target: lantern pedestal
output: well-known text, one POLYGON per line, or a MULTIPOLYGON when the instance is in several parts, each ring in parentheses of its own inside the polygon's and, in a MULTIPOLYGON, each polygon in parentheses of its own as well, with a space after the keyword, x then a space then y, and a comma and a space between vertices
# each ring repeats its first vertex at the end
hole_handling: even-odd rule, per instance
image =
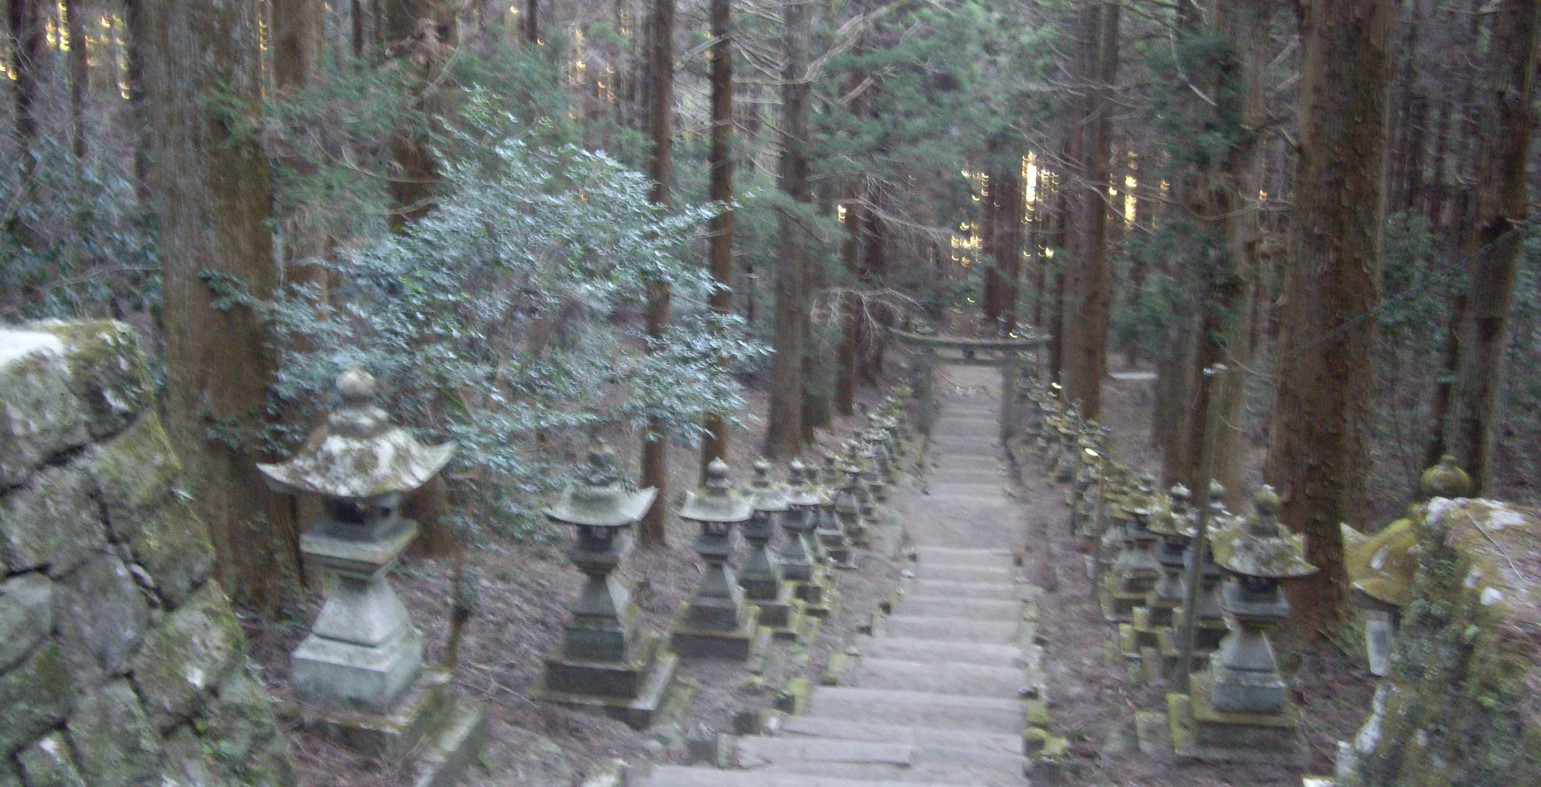
POLYGON ((1174 750, 1178 756, 1196 760, 1266 764, 1302 767, 1308 762, 1306 744, 1299 725, 1299 712, 1293 703, 1287 703, 1279 713, 1264 714, 1216 711, 1213 703, 1214 687, 1210 672, 1199 672, 1190 677, 1189 694, 1167 694, 1167 708, 1174 750))
POLYGON ((590 660, 567 657, 559 651, 545 659, 546 669, 532 692, 534 698, 617 719, 639 730, 649 727, 665 703, 676 672, 678 657, 663 647, 658 636, 648 631, 637 635, 626 658, 614 660, 590 660))
POLYGON ((670 629, 671 647, 679 656, 745 661, 764 652, 771 633, 759 628, 760 609, 745 604, 743 590, 739 588, 725 562, 737 540, 734 531, 732 537, 716 538, 704 535, 697 543, 697 550, 709 563, 692 597, 678 610, 670 629))

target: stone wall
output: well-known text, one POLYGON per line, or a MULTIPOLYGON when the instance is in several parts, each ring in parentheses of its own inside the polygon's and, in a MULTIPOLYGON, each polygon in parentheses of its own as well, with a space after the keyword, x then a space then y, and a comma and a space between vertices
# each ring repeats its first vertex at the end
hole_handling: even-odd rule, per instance
POLYGON ((182 470, 155 411, 152 384, 135 334, 121 323, 40 323, 21 330, 0 330, 0 785, 240 784, 293 784, 295 776, 268 697, 245 651, 245 639, 224 592, 211 575, 214 557, 207 532, 188 504, 189 492, 178 486, 182 470))
POLYGON ((1519 510, 1491 501, 1434 499, 1418 527, 1417 570, 1389 672, 1377 689, 1370 716, 1353 743, 1344 744, 1339 756, 1338 783, 1345 785, 1541 785, 1541 523, 1533 512, 1519 510))

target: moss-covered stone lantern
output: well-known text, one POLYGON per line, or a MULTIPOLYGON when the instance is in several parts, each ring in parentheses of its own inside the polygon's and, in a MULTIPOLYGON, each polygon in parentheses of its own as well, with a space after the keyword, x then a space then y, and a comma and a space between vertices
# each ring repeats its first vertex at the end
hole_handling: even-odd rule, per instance
POLYGON ((821 499, 817 507, 815 534, 831 564, 838 568, 852 568, 850 541, 835 509, 842 483, 838 460, 834 453, 826 453, 823 458, 822 472, 809 468, 810 479, 821 499))
POLYGON ((422 638, 386 577, 418 532, 418 524, 399 515, 401 500, 438 474, 453 455, 454 445, 423 446, 375 404, 376 386, 373 376, 356 367, 341 374, 336 382, 337 406, 291 459, 281 464, 257 465, 271 487, 283 493, 319 497, 323 520, 300 537, 300 552, 337 579, 311 630, 292 655, 291 683, 306 727, 364 751, 393 757, 404 755, 451 713, 472 725, 475 741, 461 743, 474 747, 480 739, 486 707, 454 700, 446 671, 434 670, 424 677, 422 638))
POLYGON ((804 602, 793 595, 792 583, 786 579, 780 558, 770 550, 769 544, 788 509, 786 491, 771 481, 769 463, 760 458, 753 465, 753 479, 747 492, 753 509, 752 517, 743 525, 743 533, 750 546, 739 580, 747 601, 760 609, 759 625, 771 631, 776 639, 803 639, 807 629, 804 602))
POLYGON ((810 482, 813 471, 797 459, 790 463, 790 486, 786 495, 788 510, 783 516, 783 528, 787 536, 781 552, 784 574, 793 581, 795 595, 807 604, 807 613, 814 618, 826 618, 833 612, 836 575, 829 574, 822 546, 815 534, 817 513, 821 498, 810 482))
POLYGON ((1148 524, 1149 533, 1161 540, 1153 555, 1161 573, 1155 585, 1147 592, 1144 604, 1135 608, 1126 632, 1122 626, 1120 643, 1126 658, 1140 660, 1143 670, 1142 675, 1147 682, 1154 683, 1169 671, 1176 660, 1163 658, 1160 645, 1164 636, 1169 642, 1176 611, 1185 600, 1184 574, 1188 545, 1194 534, 1191 507, 1191 493, 1183 484, 1175 484, 1163 499, 1158 498, 1148 524))
POLYGON ((745 605, 742 591, 729 564, 741 536, 736 527, 750 520, 753 514, 752 502, 731 488, 728 465, 719 458, 708 464, 704 487, 688 494, 677 515, 683 520, 695 523, 701 528, 693 546, 707 565, 692 595, 680 608, 671 627, 671 640, 674 651, 683 657, 714 658, 743 661, 764 650, 758 625, 759 610, 745 605))
POLYGON ((613 573, 632 547, 632 529, 654 502, 655 489, 631 489, 617 473, 615 455, 608 445, 597 441, 589 450, 587 466, 582 475, 564 491, 557 503, 542 512, 552 523, 575 528, 577 534, 568 552, 569 559, 585 576, 585 584, 571 610, 560 645, 545 659, 545 670, 533 694, 539 699, 610 716, 640 729, 650 725, 673 680, 678 658, 663 648, 658 634, 641 629, 640 610, 613 573))
POLYGON ((1297 715, 1267 633, 1286 619, 1290 608, 1279 582, 1314 574, 1318 569, 1304 560, 1297 540, 1276 520, 1281 503, 1271 487, 1264 486, 1254 495, 1252 516, 1218 529, 1211 540, 1215 561, 1230 576, 1222 594, 1222 605, 1234 627, 1211 659, 1207 670, 1191 676, 1187 701, 1175 703, 1185 731, 1174 736, 1180 754, 1209 760, 1302 763, 1306 754, 1297 715))

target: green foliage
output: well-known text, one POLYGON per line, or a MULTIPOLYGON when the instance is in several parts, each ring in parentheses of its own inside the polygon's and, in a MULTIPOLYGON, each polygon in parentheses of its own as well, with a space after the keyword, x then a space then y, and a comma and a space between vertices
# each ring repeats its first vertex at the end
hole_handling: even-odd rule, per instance
POLYGON ((155 231, 148 213, 138 206, 132 183, 109 162, 96 156, 80 162, 67 149, 48 138, 37 139, 32 180, 24 184, 23 164, 18 158, 0 170, 0 320, 9 321, 44 318, 122 317, 125 313, 151 311, 159 307, 160 277, 155 231))
MULTIPOLYGON (((496 126, 484 122, 452 137, 466 151, 486 143, 480 155, 445 160, 443 191, 435 211, 405 229, 341 251, 329 263, 334 278, 331 305, 318 305, 307 292, 297 291, 272 311, 286 350, 278 391, 287 402, 312 401, 346 365, 359 363, 381 379, 391 413, 461 447, 453 473, 475 506, 461 507, 472 522, 491 523, 527 533, 535 521, 524 504, 559 479, 535 448, 536 433, 617 423, 640 429, 649 417, 663 417, 675 436, 690 437, 706 412, 730 417, 742 406, 734 379, 716 372, 718 358, 737 365, 760 357, 764 348, 743 338, 741 321, 714 317, 701 306, 713 285, 702 267, 682 260, 677 251, 713 211, 700 207, 666 210, 648 202, 648 180, 604 155, 569 146, 546 149, 527 142, 528 130, 509 119, 499 140, 496 126), (651 348, 624 317, 654 278, 672 283, 679 317, 662 341, 651 348)), ((494 116, 483 96, 471 96, 469 117, 484 121, 494 116)))

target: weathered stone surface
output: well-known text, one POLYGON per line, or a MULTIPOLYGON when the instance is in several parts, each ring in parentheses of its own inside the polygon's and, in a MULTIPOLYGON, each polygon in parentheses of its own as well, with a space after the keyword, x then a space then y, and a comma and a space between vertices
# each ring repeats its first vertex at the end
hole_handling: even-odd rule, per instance
POLYGON ((53 591, 52 582, 43 574, 34 572, 13 577, 0 583, 0 670, 8 669, 24 659, 50 632, 53 624, 52 605, 53 591))
POLYGON ((68 387, 69 373, 62 354, 64 345, 52 335, 35 332, 0 330, 0 488, 19 485, 39 465, 53 455, 84 443, 88 437, 81 406, 68 387))
POLYGON ((66 323, 57 321, 36 323, 32 327, 55 336, 64 343, 69 374, 69 388, 83 407, 88 430, 93 439, 119 431, 136 415, 147 408, 153 399, 153 386, 136 333, 126 324, 104 321, 66 323))
POLYGON ((121 434, 100 446, 88 462, 88 469, 98 488, 107 509, 109 527, 120 539, 137 527, 145 512, 152 510, 169 492, 179 477, 182 468, 158 417, 147 413, 121 434))
POLYGON ((126 680, 115 680, 82 697, 67 724, 68 737, 80 774, 94 787, 111 787, 143 783, 156 774, 160 744, 137 697, 126 680))
POLYGON ((245 669, 234 669, 218 688, 218 703, 213 704, 201 727, 203 739, 216 742, 205 749, 208 758, 218 774, 232 783, 244 785, 291 785, 297 779, 284 750, 285 743, 276 721, 271 700, 245 669))
POLYGON ((55 576, 70 571, 106 543, 106 532, 100 517, 100 508, 91 497, 89 480, 77 468, 48 468, 36 474, 26 486, 6 496, 0 503, 0 558, 10 573, 42 568, 55 576))
POLYGON ((76 768, 64 739, 60 733, 55 732, 41 739, 34 744, 18 752, 17 759, 22 769, 25 787, 86 787, 86 783, 76 768))
POLYGON ((162 602, 169 609, 177 607, 210 576, 214 565, 214 550, 206 529, 189 502, 179 495, 171 495, 162 499, 159 504, 143 512, 133 527, 124 527, 119 533, 126 541, 136 561, 147 571, 162 602))
POLYGON ((66 657, 79 684, 94 685, 106 678, 124 674, 143 640, 149 621, 149 606, 125 564, 113 554, 98 556, 59 580, 55 597, 55 618, 66 649, 66 657))
POLYGON ((244 645, 244 638, 221 588, 211 581, 175 612, 165 617, 149 630, 142 648, 133 663, 133 681, 155 727, 164 732, 190 716, 198 707, 204 695, 220 682, 237 660, 244 645))
POLYGON ((5 723, 0 724, 0 756, 8 755, 64 719, 71 709, 76 693, 60 648, 56 643, 49 642, 37 649, 27 661, 0 676, 0 708, 3 712, 5 723))
POLYGON ((19 769, 9 760, 0 760, 0 787, 24 787, 19 769))
POLYGON ((162 752, 160 777, 157 781, 164 787, 221 787, 229 783, 217 775, 206 753, 204 743, 195 733, 191 725, 181 725, 168 735, 162 752))

